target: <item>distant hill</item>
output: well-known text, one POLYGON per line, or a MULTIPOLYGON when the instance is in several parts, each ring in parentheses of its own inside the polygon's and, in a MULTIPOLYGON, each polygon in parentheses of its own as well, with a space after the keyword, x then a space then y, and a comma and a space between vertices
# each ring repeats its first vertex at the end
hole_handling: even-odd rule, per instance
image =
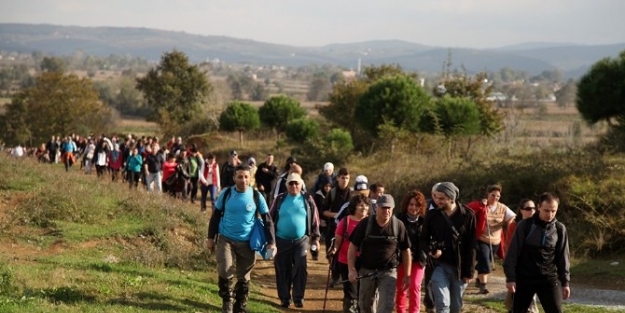
POLYGON ((397 40, 381 40, 352 43, 337 43, 319 47, 300 47, 267 43, 221 36, 207 36, 171 31, 143 28, 95 27, 0 23, 0 50, 22 52, 42 51, 47 54, 68 55, 79 49, 88 54, 105 56, 111 54, 127 54, 155 61, 159 60, 162 54, 175 48, 186 53, 193 62, 218 59, 233 63, 246 63, 262 65, 277 65, 298 66, 312 64, 333 64, 355 68, 360 57, 363 65, 389 63, 397 63, 406 69, 438 73, 451 51, 454 67, 464 66, 470 72, 486 70, 495 71, 505 67, 524 71, 531 75, 557 68, 562 70, 566 76, 578 77, 587 68, 601 58, 617 56, 620 51, 625 50, 625 43, 606 45, 584 45, 564 43, 528 43, 492 49, 475 49, 436 47, 397 40))

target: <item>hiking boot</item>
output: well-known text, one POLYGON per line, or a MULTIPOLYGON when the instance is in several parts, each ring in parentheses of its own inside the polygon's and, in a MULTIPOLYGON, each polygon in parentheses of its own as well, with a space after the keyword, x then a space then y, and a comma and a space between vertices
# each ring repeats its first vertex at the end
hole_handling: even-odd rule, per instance
POLYGON ((488 294, 489 292, 489 291, 486 287, 486 283, 480 283, 479 290, 478 294, 488 294))
POLYGON ((222 299, 222 313, 233 313, 232 292, 232 280, 230 279, 219 277, 218 279, 219 295, 222 299))
POLYGON ((221 313, 233 313, 233 305, 232 301, 223 301, 222 304, 222 309, 221 313))
POLYGON ((234 296, 235 300, 233 308, 233 313, 247 313, 247 302, 249 295, 249 281, 238 281, 235 286, 234 291, 234 296))
POLYGON ((481 284, 479 278, 476 278, 475 283, 475 288, 480 288, 481 284))

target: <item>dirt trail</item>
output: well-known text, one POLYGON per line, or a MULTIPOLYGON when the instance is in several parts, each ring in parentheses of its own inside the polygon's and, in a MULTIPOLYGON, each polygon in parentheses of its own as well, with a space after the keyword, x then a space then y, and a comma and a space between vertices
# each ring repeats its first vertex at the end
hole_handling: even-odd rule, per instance
MULTIPOLYGON (((297 309, 292 306, 288 309, 284 309, 283 312, 296 312, 319 313, 323 313, 324 298, 328 272, 328 264, 322 251, 320 251, 319 260, 315 262, 309 258, 308 263, 308 280, 303 309, 297 309)), ((273 261, 258 260, 256 265, 252 273, 252 280, 254 284, 261 287, 266 300, 272 302, 279 308, 279 300, 277 296, 275 277, 275 273, 273 261)), ((326 312, 342 312, 342 301, 343 295, 341 286, 337 286, 329 290, 326 305, 326 312)), ((481 313, 491 313, 496 311, 487 309, 480 306, 469 304, 465 304, 462 312, 481 313)), ((467 295, 472 295, 477 294, 477 289, 470 287, 467 291, 467 295)), ((425 312, 424 307, 421 312, 425 312)))

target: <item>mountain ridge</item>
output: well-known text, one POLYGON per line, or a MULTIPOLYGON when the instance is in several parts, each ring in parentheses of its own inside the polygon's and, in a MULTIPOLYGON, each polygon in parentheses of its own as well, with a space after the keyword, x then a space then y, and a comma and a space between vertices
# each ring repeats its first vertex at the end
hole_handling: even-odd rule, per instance
POLYGON ((292 46, 224 36, 191 34, 184 31, 174 31, 140 27, 119 27, 111 26, 89 27, 41 24, 0 23, 0 50, 26 53, 38 51, 54 55, 69 55, 78 50, 94 55, 127 54, 157 61, 166 52, 175 49, 185 52, 192 62, 218 59, 226 62, 271 65, 302 66, 312 64, 334 64, 353 68, 360 59, 364 65, 388 63, 397 63, 406 69, 439 73, 450 52, 453 64, 462 66, 471 73, 485 70, 494 71, 507 67, 534 75, 546 70, 560 69, 577 77, 581 68, 587 68, 602 58, 617 56, 620 51, 625 50, 625 43, 598 45, 588 45, 573 43, 553 43, 545 42, 523 43, 488 49, 453 47, 440 47, 393 39, 372 40, 346 43, 333 43, 321 46, 292 46))

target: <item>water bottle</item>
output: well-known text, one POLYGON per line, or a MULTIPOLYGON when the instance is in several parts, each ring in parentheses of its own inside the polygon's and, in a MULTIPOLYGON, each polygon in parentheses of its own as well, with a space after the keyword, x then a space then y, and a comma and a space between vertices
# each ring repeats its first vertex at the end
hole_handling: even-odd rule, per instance
POLYGON ((319 253, 318 248, 316 244, 313 244, 311 247, 311 251, 312 259, 314 260, 318 260, 318 255, 319 253))
POLYGON ((273 259, 275 251, 275 249, 274 248, 270 248, 266 250, 266 259, 268 260, 273 259))

